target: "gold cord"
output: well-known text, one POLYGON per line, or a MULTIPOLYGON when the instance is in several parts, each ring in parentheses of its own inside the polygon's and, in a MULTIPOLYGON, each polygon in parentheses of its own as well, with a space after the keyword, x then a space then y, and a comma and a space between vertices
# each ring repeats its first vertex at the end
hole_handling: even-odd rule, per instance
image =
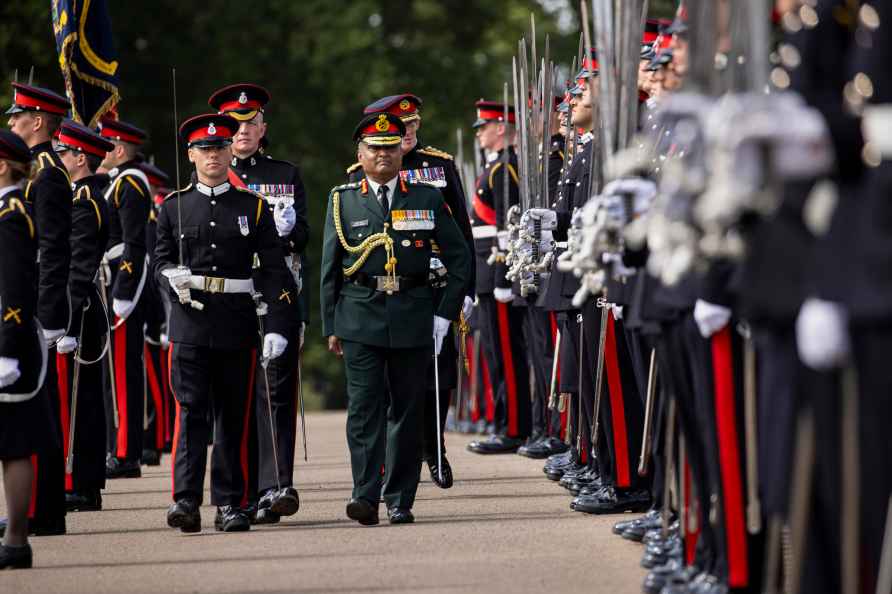
POLYGON ((385 266, 385 270, 394 282, 396 278, 396 268, 397 260, 394 255, 394 243, 387 233, 390 224, 385 222, 383 232, 370 235, 357 246, 350 246, 347 242, 342 228, 339 205, 340 201, 339 192, 334 192, 333 197, 333 220, 338 238, 345 251, 352 254, 361 253, 355 264, 343 269, 344 276, 350 276, 360 269, 376 247, 384 246, 388 260, 385 266))

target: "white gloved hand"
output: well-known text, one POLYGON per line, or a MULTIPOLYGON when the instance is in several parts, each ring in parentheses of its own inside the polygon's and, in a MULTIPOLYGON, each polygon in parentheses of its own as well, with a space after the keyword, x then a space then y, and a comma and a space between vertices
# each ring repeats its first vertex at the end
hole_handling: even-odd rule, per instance
POLYGON ((809 298, 803 304, 799 312, 796 322, 797 349, 802 362, 809 367, 816 370, 825 370, 840 366, 849 356, 851 348, 848 326, 848 317, 843 307, 836 303, 813 298, 809 298))
POLYGON ((714 334, 723 328, 729 323, 732 313, 730 309, 726 307, 714 304, 698 299, 695 304, 693 315, 701 336, 705 339, 709 339, 714 334))
POLYGON ((530 208, 523 216, 521 221, 522 225, 532 227, 532 223, 528 223, 528 220, 537 220, 541 222, 541 228, 544 230, 554 230, 557 226, 557 218, 556 213, 554 210, 542 208, 530 208))
POLYGON ((21 372, 19 369, 19 360, 14 358, 0 357, 0 388, 3 388, 13 384, 21 377, 21 372))
POLYGON ((113 303, 113 310, 116 316, 122 319, 126 319, 132 312, 136 305, 134 301, 114 298, 113 303))
POLYGON ((170 286, 177 295, 181 304, 186 304, 191 301, 190 284, 191 270, 186 267, 167 268, 162 273, 168 280, 170 286))
POLYGON ((274 209, 274 221, 279 237, 285 237, 289 235, 294 227, 296 222, 296 213, 292 204, 287 205, 283 202, 278 202, 274 209))
POLYGON ((511 288, 499 288, 495 288, 493 293, 496 300, 501 303, 509 303, 514 300, 514 296, 511 288))
POLYGON ((169 346, 169 335, 165 333, 161 333, 159 343, 160 341, 160 347, 165 350, 170 347, 169 346))
POLYGON ((43 334, 44 340, 48 343, 54 343, 58 339, 64 335, 66 331, 65 329, 43 329, 43 334))
POLYGON ((606 195, 608 194, 621 195, 630 195, 634 198, 632 200, 633 216, 639 216, 647 212, 657 195, 657 186, 651 179, 637 178, 626 178, 614 180, 606 185, 602 193, 606 195))
POLYGON ((302 321, 300 326, 299 333, 299 349, 302 349, 304 345, 305 333, 306 327, 306 323, 302 321))
POLYGON ((75 351, 78 345, 78 339, 72 336, 65 336, 59 340, 56 344, 56 349, 59 354, 67 354, 75 351))
POLYGON ((462 308, 462 314, 465 318, 465 319, 469 318, 472 312, 475 303, 473 299, 469 296, 465 296, 462 308))
POLYGON ((614 319, 619 321, 623 319, 623 306, 612 304, 611 308, 614 319))
POLYGON ((448 331, 450 324, 450 320, 435 315, 433 321, 433 333, 435 354, 439 355, 442 348, 443 341, 448 331))
POLYGON ((282 355, 288 344, 288 340, 283 336, 277 333, 268 333, 264 336, 263 349, 263 356, 267 361, 272 360, 282 355))

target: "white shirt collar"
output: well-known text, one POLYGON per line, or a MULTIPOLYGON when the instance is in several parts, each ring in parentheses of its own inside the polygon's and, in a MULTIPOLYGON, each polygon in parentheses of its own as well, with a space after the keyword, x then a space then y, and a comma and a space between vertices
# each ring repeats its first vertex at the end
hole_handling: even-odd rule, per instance
POLYGON ((582 135, 579 139, 579 144, 584 145, 591 141, 593 137, 593 132, 589 131, 582 135))
POLYGON ((227 181, 214 187, 208 186, 200 182, 196 182, 196 189, 201 193, 207 196, 218 196, 224 193, 230 189, 230 185, 227 181))
MULTIPOLYGON (((392 179, 385 184, 384 184, 388 189, 388 200, 392 200, 395 190, 397 182, 398 176, 392 179)), ((371 193, 377 198, 378 196, 378 190, 381 185, 374 181, 369 178, 367 178, 370 188, 371 193)))
POLYGON ((2 199, 8 194, 14 191, 20 190, 20 187, 17 185, 5 186, 7 187, 0 188, 0 199, 2 199))

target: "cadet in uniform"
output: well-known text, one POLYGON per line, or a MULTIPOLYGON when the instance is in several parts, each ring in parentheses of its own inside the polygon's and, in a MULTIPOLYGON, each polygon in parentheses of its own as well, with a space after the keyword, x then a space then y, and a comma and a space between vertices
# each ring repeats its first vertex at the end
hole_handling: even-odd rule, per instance
POLYGON ((496 246, 502 252, 508 246, 500 246, 496 234, 506 230, 506 210, 520 201, 517 171, 517 157, 512 144, 515 120, 514 108, 508 108, 508 121, 504 122, 505 106, 498 102, 477 101, 477 119, 474 124, 481 147, 492 156, 476 183, 477 193, 473 200, 472 225, 477 263, 476 289, 483 327, 482 337, 496 403, 495 434, 488 440, 470 442, 468 449, 478 454, 514 453, 531 433, 532 418, 527 350, 524 344, 522 329, 526 312, 524 307, 511 307, 514 300, 511 284, 505 277, 507 270, 503 255, 497 256, 492 266, 487 262, 496 246), (505 175, 509 195, 505 196, 505 175))
MULTIPOLYGON (((67 99, 49 90, 13 82, 15 94, 13 104, 7 112, 11 130, 22 138, 29 147, 39 172, 25 188, 24 197, 37 230, 40 256, 37 313, 49 349, 46 388, 54 414, 46 429, 55 435, 49 445, 33 459, 36 489, 28 531, 40 535, 65 534, 64 465, 61 444, 61 427, 57 424, 61 407, 55 364, 55 344, 66 332, 70 323, 70 306, 67 289, 70 259, 69 239, 71 226, 72 192, 69 178, 58 156, 54 153, 51 141, 70 105, 67 99)), ((0 532, 6 528, 0 519, 0 532)))
POLYGON ((400 144, 406 128, 400 118, 388 112, 366 114, 353 133, 366 179, 334 188, 329 197, 324 234, 321 285, 323 332, 329 342, 329 350, 344 357, 347 380, 348 402, 347 436, 354 482, 352 498, 347 507, 347 516, 365 525, 378 524, 378 500, 383 496, 391 524, 414 522, 412 511, 420 473, 422 399, 433 346, 438 352, 451 321, 459 317, 469 273, 469 258, 466 243, 439 191, 425 183, 410 184, 399 177, 401 163, 400 144), (440 248, 439 256, 447 270, 445 287, 436 296, 428 278, 433 240, 440 248), (387 420, 388 388, 391 422, 387 420), (381 466, 385 469, 382 490, 381 466))
POLYGON ((265 107, 270 99, 269 91, 255 84, 234 84, 216 91, 209 100, 211 107, 238 120, 239 126, 233 140, 229 179, 234 186, 245 187, 264 195, 272 213, 282 248, 298 289, 285 297, 297 322, 294 334, 287 337, 289 343, 285 353, 269 365, 269 388, 276 431, 278 468, 274 467, 273 447, 265 385, 262 377, 257 377, 255 386, 257 453, 257 478, 260 497, 256 519, 257 523, 276 523, 281 516, 295 515, 299 506, 298 492, 293 488, 293 474, 297 431, 299 364, 304 332, 308 319, 308 307, 302 288, 302 256, 309 238, 305 189, 298 168, 292 163, 272 158, 263 151, 268 123, 265 119, 265 107))
POLYGON ((141 476, 140 462, 142 453, 144 402, 144 306, 141 301, 147 280, 146 226, 149 220, 152 199, 145 174, 138 168, 136 160, 138 148, 147 140, 145 132, 125 122, 107 119, 102 122, 101 135, 113 143, 114 147, 107 155, 102 165, 109 173, 111 182, 106 194, 110 212, 109 247, 105 257, 111 277, 107 279, 112 310, 113 332, 112 344, 114 373, 108 373, 107 412, 109 418, 117 417, 117 423, 108 423, 108 443, 107 478, 132 478, 141 476))
POLYGON ((258 330, 264 331, 262 367, 285 352, 291 330, 291 308, 285 296, 295 292, 294 282, 287 269, 273 219, 261 195, 248 189, 233 187, 227 180, 231 139, 239 123, 227 115, 211 114, 194 116, 179 127, 196 171, 197 182, 168 196, 159 212, 154 271, 160 287, 169 287, 172 303, 169 325, 171 386, 177 405, 173 458, 173 500, 167 515, 168 525, 189 533, 201 530, 200 505, 202 500, 208 441, 211 434, 207 412, 212 411, 214 418, 211 493, 211 502, 218 507, 214 526, 221 531, 249 530, 250 520, 244 509, 249 504, 248 449, 248 425, 253 404, 255 374, 266 372, 257 368, 256 349, 258 330), (260 328, 254 301, 255 289, 260 291, 269 312, 260 328), (251 280, 255 253, 259 259, 261 274, 251 280))
POLYGON ((3 463, 3 475, 8 519, 4 525, 5 533, 0 549, 0 570, 32 567, 32 552, 28 541, 28 510, 31 497, 33 472, 30 459, 56 434, 50 431, 52 415, 47 391, 41 389, 45 376, 47 354, 35 322, 38 302, 36 265, 38 245, 35 226, 26 209, 19 183, 27 178, 32 154, 20 137, 4 129, 0 134, 0 459, 3 463))
POLYGON ((94 280, 106 249, 109 233, 107 205, 103 197, 106 180, 94 172, 113 145, 88 128, 69 120, 63 123, 56 144, 56 151, 74 183, 75 193, 72 211, 71 262, 69 280, 73 317, 69 330, 57 345, 57 365, 62 408, 60 418, 65 456, 69 455, 69 434, 74 430, 73 472, 65 475, 66 503, 68 511, 92 511, 102 509, 101 491, 105 486, 106 421, 104 405, 104 386, 101 361, 109 339, 108 319, 94 280), (76 411, 73 407, 75 369, 79 365, 76 411))
MULTIPOLYGON (((381 98, 365 107, 364 113, 388 112, 399 117, 406 126, 406 133, 401 144, 402 160, 401 178, 407 181, 425 181, 440 189, 445 201, 468 244, 469 252, 473 253, 473 240, 465 195, 459 175, 452 156, 431 146, 423 147, 416 133, 420 127, 422 100, 413 94, 400 94, 381 98)), ((453 473, 445 453, 443 434, 452 390, 456 388, 458 354, 452 327, 444 341, 443 351, 439 357, 440 424, 437 430, 433 365, 429 370, 429 385, 425 395, 423 454, 433 483, 442 488, 450 488, 453 483, 453 473), (439 478, 436 438, 440 438, 444 453, 442 474, 443 482, 439 478)), ((476 264, 472 257, 470 275, 463 307, 463 313, 466 319, 470 314, 475 292, 474 283, 476 264)), ((365 176, 360 163, 356 163, 347 170, 349 182, 361 181, 365 176)), ((435 265, 437 249, 434 245, 435 265)))

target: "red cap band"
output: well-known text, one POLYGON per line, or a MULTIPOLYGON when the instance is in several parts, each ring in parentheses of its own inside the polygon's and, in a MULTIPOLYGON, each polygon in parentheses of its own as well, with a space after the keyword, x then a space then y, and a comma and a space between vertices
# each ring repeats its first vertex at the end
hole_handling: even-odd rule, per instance
POLYGON ((33 108, 53 114, 60 115, 64 115, 67 113, 67 109, 57 105, 41 100, 40 98, 31 96, 23 93, 20 90, 15 93, 14 103, 20 107, 33 108))

